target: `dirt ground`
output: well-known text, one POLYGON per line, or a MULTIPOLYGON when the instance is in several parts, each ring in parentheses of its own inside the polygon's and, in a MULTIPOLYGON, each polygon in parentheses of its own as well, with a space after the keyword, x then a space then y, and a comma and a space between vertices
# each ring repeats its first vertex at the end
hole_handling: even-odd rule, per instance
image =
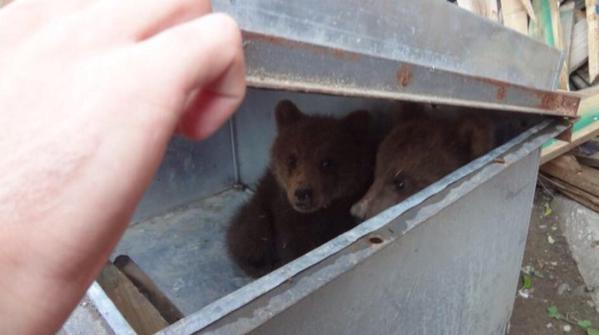
POLYGON ((589 320, 593 328, 599 329, 599 314, 595 311, 593 303, 575 262, 572 257, 566 241, 562 235, 557 217, 551 207, 552 197, 548 192, 538 188, 532 215, 519 286, 508 333, 512 335, 563 334, 591 334, 578 325, 579 321, 589 320), (548 308, 555 306, 562 319, 558 320, 549 316, 548 308), (529 286, 528 290, 522 286, 529 286))

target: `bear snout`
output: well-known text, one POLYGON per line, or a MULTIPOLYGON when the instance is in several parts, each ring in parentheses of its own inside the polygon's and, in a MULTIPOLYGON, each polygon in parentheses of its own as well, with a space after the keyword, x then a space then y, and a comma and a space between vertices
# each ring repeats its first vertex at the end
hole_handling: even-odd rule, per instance
POLYGON ((300 202, 305 203, 303 202, 310 203, 311 203, 313 195, 313 190, 310 188, 305 187, 303 188, 299 188, 295 190, 294 194, 296 199, 300 202))

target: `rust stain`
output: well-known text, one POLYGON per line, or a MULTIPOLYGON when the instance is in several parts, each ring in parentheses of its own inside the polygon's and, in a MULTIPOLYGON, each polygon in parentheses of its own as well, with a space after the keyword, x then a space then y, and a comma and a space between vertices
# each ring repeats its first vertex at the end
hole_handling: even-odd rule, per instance
POLYGON ((577 111, 580 99, 577 97, 555 92, 546 92, 529 88, 524 86, 507 83, 498 80, 487 78, 473 77, 480 81, 497 87, 496 98, 499 102, 507 98, 507 91, 510 87, 516 89, 532 96, 536 96, 540 101, 536 107, 542 109, 557 112, 566 116, 576 116, 577 111))
POLYGON ((356 53, 339 49, 325 47, 291 40, 274 36, 247 32, 243 32, 244 41, 251 41, 264 42, 270 44, 287 48, 307 50, 316 54, 321 54, 334 57, 334 58, 342 60, 357 61, 362 57, 356 53))
POLYGON ((396 76, 398 84, 402 87, 406 87, 409 83, 412 78, 411 66, 407 64, 402 64, 397 72, 396 76))
POLYGON ((580 102, 579 98, 573 96, 569 96, 548 92, 546 93, 540 92, 536 94, 540 100, 539 108, 559 111, 566 114, 571 116, 575 116, 580 102))

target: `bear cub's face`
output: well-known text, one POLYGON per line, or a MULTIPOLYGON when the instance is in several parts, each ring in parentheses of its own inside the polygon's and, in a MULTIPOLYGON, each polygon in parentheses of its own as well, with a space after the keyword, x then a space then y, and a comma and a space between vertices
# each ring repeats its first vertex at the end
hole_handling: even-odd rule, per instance
POLYGON ((494 143, 493 129, 487 120, 469 119, 461 119, 454 123, 423 119, 405 122, 394 128, 391 132, 383 141, 379 147, 376 160, 375 180, 361 200, 352 207, 351 212, 354 216, 363 219, 367 219, 402 201, 452 172, 473 159, 480 156, 493 147, 494 143))
POLYGON ((374 153, 368 141, 369 114, 364 111, 354 112, 341 119, 323 116, 309 116, 304 114, 290 101, 284 100, 277 105, 275 113, 278 133, 272 148, 271 169, 281 187, 285 190, 288 201, 295 210, 302 213, 311 213, 329 207, 337 199, 354 196, 358 193, 363 193, 370 182, 374 163, 374 153))

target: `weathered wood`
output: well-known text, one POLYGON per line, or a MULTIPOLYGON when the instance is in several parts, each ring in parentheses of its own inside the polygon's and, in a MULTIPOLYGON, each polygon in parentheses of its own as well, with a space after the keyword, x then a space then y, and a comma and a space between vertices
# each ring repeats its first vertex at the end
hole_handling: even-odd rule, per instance
POLYGON ((532 21, 536 21, 536 16, 535 14, 530 0, 520 0, 521 3, 525 9, 528 15, 532 21))
POLYGON ((571 142, 567 142, 558 140, 553 144, 546 148, 542 149, 541 158, 541 164, 548 162, 566 152, 571 150, 577 146, 598 135, 599 135, 599 122, 595 122, 589 126, 579 131, 573 133, 571 137, 571 142))
MULTIPOLYGON (((551 22, 554 44, 553 46, 562 51, 565 51, 565 45, 564 36, 561 24, 560 11, 558 7, 558 3, 553 0, 549 0, 549 8, 551 15, 551 22)), ((568 69, 567 60, 565 60, 560 72, 559 81, 560 79, 560 88, 564 90, 569 90, 569 76, 568 69)))
POLYGON ((568 68, 569 70, 569 66, 568 61, 569 63, 571 42, 573 35, 575 5, 573 1, 568 1, 562 5, 559 10, 560 12, 560 19, 562 30, 563 50, 565 54, 564 58, 568 68))
POLYGON ((599 213, 599 198, 594 196, 591 194, 575 187, 556 178, 551 178, 551 177, 540 174, 540 180, 545 183, 549 184, 568 197, 593 210, 599 213))
POLYGON ((164 294, 147 274, 131 259, 125 255, 120 255, 115 259, 114 263, 117 268, 131 280, 131 281, 140 291, 156 308, 166 321, 171 324, 179 320, 184 317, 183 313, 176 307, 168 297, 164 294))
POLYGON ((573 155, 565 155, 545 164, 541 166, 541 171, 549 175, 569 184, 594 196, 599 198, 599 170, 583 165, 579 165, 573 155))
POLYGON ((458 6, 465 9, 469 11, 490 19, 494 21, 499 21, 499 13, 498 9, 497 0, 457 0, 458 6))
POLYGON ((164 319, 152 304, 118 268, 111 263, 107 263, 97 279, 97 281, 134 330, 141 335, 152 334, 168 326, 168 322, 164 319))
POLYGON ((575 24, 573 30, 570 48, 569 67, 569 72, 572 73, 586 63, 588 59, 588 46, 587 44, 588 32, 586 19, 583 19, 575 24))
POLYGON ((596 80, 599 75, 599 23, 597 15, 597 0, 586 0, 586 15, 588 27, 588 41, 587 39, 588 47, 589 77, 592 85, 596 80))
POLYGON ((580 95, 583 97, 589 97, 597 95, 599 95, 599 85, 595 86, 594 86, 583 89, 575 92, 575 93, 580 95))
MULTIPOLYGON (((574 131, 571 137, 571 142, 568 142, 557 140, 552 144, 542 149, 541 156, 541 164, 549 161, 571 150, 577 146, 599 135, 599 121, 595 121, 581 129, 574 131)), ((586 115, 592 115, 599 110, 599 95, 593 95, 591 96, 583 97, 579 107, 578 114, 581 118, 586 115)))
POLYGON ((528 31, 528 15, 521 1, 522 0, 501 0, 501 9, 503 20, 504 25, 523 34, 527 35, 528 31))

